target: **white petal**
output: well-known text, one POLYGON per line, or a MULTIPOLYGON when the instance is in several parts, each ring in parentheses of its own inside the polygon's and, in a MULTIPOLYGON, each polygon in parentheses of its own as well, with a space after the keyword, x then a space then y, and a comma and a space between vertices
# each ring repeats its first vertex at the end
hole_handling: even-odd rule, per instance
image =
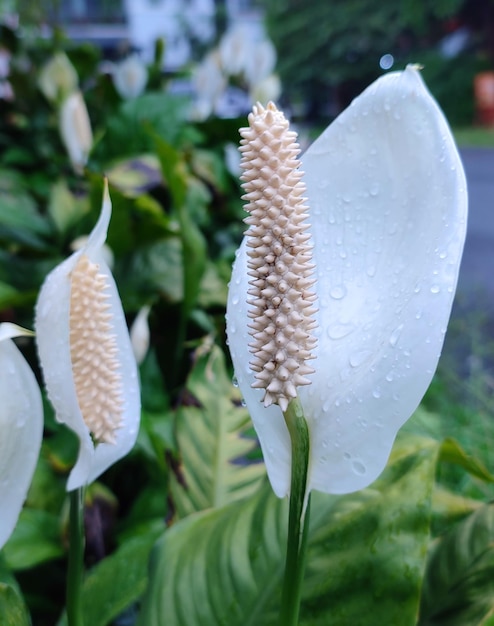
MULTIPOLYGON (((364 488, 382 472, 398 429, 414 411, 425 392, 436 369, 453 300, 466 229, 467 207, 466 184, 463 169, 446 121, 414 68, 409 67, 405 72, 385 75, 368 88, 325 132, 302 157, 312 225, 319 311, 318 344, 311 385, 299 390, 311 433, 311 461, 309 488, 340 494, 364 488)), ((229 339, 238 379, 264 449, 277 448, 281 457, 266 464, 276 494, 289 489, 289 448, 278 408, 274 408, 269 416, 249 386, 254 378, 244 370, 250 358, 246 346, 247 320, 245 300, 247 288, 245 255, 241 252, 235 267, 229 299, 229 339), (277 421, 268 428, 263 423, 269 420, 277 421)))
POLYGON ((81 92, 75 91, 68 96, 61 105, 59 124, 61 137, 69 156, 72 165, 76 173, 81 173, 87 162, 88 156, 93 143, 93 139, 91 125, 86 105, 81 92))
POLYGON ((23 334, 32 334, 12 324, 0 324, 0 430, 2 434, 0 438, 0 548, 6 543, 16 524, 30 485, 37 461, 41 444, 43 431, 43 412, 41 394, 33 372, 19 350, 9 338, 23 334))
POLYGON ((140 398, 136 364, 133 354, 126 322, 117 289, 110 270, 102 258, 102 251, 111 214, 111 204, 105 182, 104 200, 101 214, 84 247, 72 255, 48 275, 41 289, 36 307, 35 325, 39 357, 49 398, 55 408, 57 420, 64 423, 76 433, 80 440, 79 458, 70 476, 67 487, 69 491, 91 482, 110 466, 129 452, 136 440, 140 416, 140 398), (82 253, 99 266, 99 272, 107 275, 109 302, 113 328, 116 335, 118 352, 116 359, 119 363, 124 399, 123 426, 117 431, 115 444, 98 444, 95 448, 79 407, 72 372, 69 337, 69 326, 71 273, 82 253))
POLYGON ((143 362, 149 349, 150 339, 150 332, 148 318, 150 310, 150 306, 144 306, 139 311, 134 321, 130 330, 130 337, 134 355, 136 361, 139 366, 143 362))

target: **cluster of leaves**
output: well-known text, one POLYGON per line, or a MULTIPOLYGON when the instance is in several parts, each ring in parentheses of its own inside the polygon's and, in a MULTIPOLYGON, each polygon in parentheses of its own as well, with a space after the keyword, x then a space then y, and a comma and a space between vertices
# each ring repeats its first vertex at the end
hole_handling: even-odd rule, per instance
POLYGON ((445 0, 433 3, 417 3, 409 0, 381 2, 378 6, 370 0, 335 0, 324 5, 303 3, 299 0, 268 0, 266 4, 268 31, 278 50, 279 65, 278 70, 286 89, 285 94, 294 105, 303 101, 308 107, 307 114, 311 117, 333 115, 348 105, 357 94, 381 74, 380 60, 383 55, 392 55, 395 63, 394 68, 401 69, 408 63, 419 63, 425 66, 425 80, 452 124, 469 124, 473 123, 473 75, 492 63, 489 34, 494 18, 494 4, 485 1, 482 11, 471 0, 445 0), (439 52, 438 42, 460 26, 470 29, 471 43, 466 51, 453 58, 448 58, 439 52))
MULTIPOLYGON (((243 229, 239 184, 225 166, 224 146, 238 140, 238 129, 246 120, 216 120, 194 125, 186 118, 184 100, 170 92, 160 74, 151 70, 147 91, 134 100, 121 101, 108 75, 98 72, 99 52, 87 46, 72 47, 65 41, 31 41, 4 27, 1 44, 12 51, 11 79, 15 100, 1 102, 0 151, 0 317, 32 328, 33 308, 40 285, 48 271, 69 253, 74 239, 89 232, 99 212, 103 174, 109 179, 114 211, 107 241, 114 254, 114 273, 130 325, 142 306, 150 306, 151 345, 140 370, 143 408, 140 433, 135 450, 87 490, 85 513, 87 574, 83 591, 84 620, 94 626, 134 623, 144 626, 195 626, 199 624, 275 624, 279 606, 286 536, 287 502, 276 499, 270 490, 247 412, 233 382, 224 339, 224 311, 231 263, 243 229), (97 138, 84 177, 75 177, 59 137, 56 114, 36 86, 42 63, 62 44, 78 72, 97 138)), ((456 442, 423 436, 422 424, 435 421, 421 410, 397 444, 384 475, 367 490, 343 497, 314 496, 301 624, 417 624, 464 624, 489 624, 494 604, 490 587, 493 573, 493 506, 451 491, 451 481, 438 486, 435 474, 446 464, 488 486, 494 479, 479 462, 465 454, 456 442)), ((67 512, 66 477, 76 454, 76 439, 56 422, 46 402, 45 437, 33 484, 16 530, 0 554, 0 624, 23 626, 33 621, 37 626, 66 625, 62 603, 67 551, 67 512)), ((33 347, 24 345, 28 358, 33 347)))

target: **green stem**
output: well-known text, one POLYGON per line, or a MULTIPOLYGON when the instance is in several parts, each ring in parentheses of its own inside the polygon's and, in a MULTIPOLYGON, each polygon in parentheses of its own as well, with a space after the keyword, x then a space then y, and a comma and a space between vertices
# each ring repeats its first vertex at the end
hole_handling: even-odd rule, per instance
POLYGON ((297 626, 300 607, 302 583, 304 574, 307 539, 309 522, 310 500, 310 493, 306 498, 306 492, 310 444, 308 428, 300 401, 296 398, 290 402, 284 415, 291 439, 292 458, 288 532, 285 571, 283 584, 280 626, 297 626))
POLYGON ((83 626, 82 607, 82 598, 81 593, 82 587, 84 548, 85 541, 84 530, 83 510, 84 506, 84 487, 70 491, 69 539, 69 545, 66 606, 68 622, 68 626, 83 626))

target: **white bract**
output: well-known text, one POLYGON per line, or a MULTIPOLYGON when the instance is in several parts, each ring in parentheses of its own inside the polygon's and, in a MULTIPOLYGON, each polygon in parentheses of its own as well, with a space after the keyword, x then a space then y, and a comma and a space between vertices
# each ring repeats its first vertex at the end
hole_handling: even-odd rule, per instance
POLYGON ((6 543, 16 524, 28 491, 36 465, 41 445, 43 430, 43 411, 41 395, 36 379, 30 367, 11 338, 33 334, 11 323, 1 323, 0 329, 0 427, 2 435, 0 439, 0 548, 6 543))
POLYGON ((75 91, 68 96, 61 105, 59 116, 60 135, 65 146, 73 168, 75 172, 81 174, 86 163, 93 143, 93 138, 90 120, 86 105, 83 97, 81 91, 75 91))
POLYGON ((76 433, 80 440, 79 457, 69 477, 67 489, 72 490, 92 481, 110 466, 130 451, 136 441, 140 417, 140 396, 136 364, 122 307, 111 272, 104 260, 104 246, 111 214, 111 202, 106 183, 101 214, 85 245, 53 270, 46 279, 41 289, 36 307, 36 336, 40 361, 49 398, 55 408, 57 420, 64 423, 76 433))
POLYGON ((148 352, 150 343, 150 331, 148 318, 150 311, 150 306, 144 306, 139 311, 134 321, 130 330, 130 338, 135 358, 138 365, 140 365, 144 360, 148 352))
POLYGON ((115 65, 113 76, 113 81, 116 89, 122 98, 131 99, 138 97, 144 90, 146 86, 148 78, 148 71, 146 66, 139 58, 136 54, 132 54, 121 62, 115 65))
MULTIPOLYGON (((317 313, 315 335, 317 339, 309 385, 297 389, 310 432, 309 488, 331 493, 346 493, 366 487, 380 474, 386 463, 397 431, 416 409, 434 374, 442 347, 454 296, 466 231, 467 193, 463 168, 446 120, 415 67, 409 66, 404 72, 388 73, 366 89, 326 130, 301 158, 307 192, 312 239, 317 313)), ((228 298, 227 331, 236 377, 258 434, 271 484, 280 498, 289 492, 291 455, 290 438, 279 405, 262 406, 263 390, 251 388, 256 378, 249 365, 252 356, 249 351, 247 250, 245 238, 235 261, 228 298)))

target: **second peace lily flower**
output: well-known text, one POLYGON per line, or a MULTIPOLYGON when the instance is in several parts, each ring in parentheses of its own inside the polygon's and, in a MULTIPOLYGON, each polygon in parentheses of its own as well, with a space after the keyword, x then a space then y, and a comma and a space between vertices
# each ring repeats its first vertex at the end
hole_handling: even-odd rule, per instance
POLYGON ((384 468, 397 431, 415 410, 432 379, 440 354, 454 296, 466 230, 467 206, 466 183, 462 165, 446 120, 414 67, 410 66, 403 72, 386 74, 362 93, 303 155, 301 167, 304 171, 310 228, 299 211, 279 211, 294 203, 285 199, 292 193, 299 209, 303 190, 293 162, 298 149, 283 117, 273 106, 255 108, 243 133, 243 161, 249 228, 234 265, 227 310, 227 332, 236 376, 258 434, 271 483, 277 496, 286 496, 290 487, 291 443, 282 411, 295 393, 301 401, 310 434, 308 488, 336 494, 359 490, 372 482, 384 468), (311 236, 314 271, 297 256, 293 236, 306 247, 311 236), (304 299, 312 311, 304 321, 304 299))
POLYGON ((140 398, 137 368, 122 307, 111 272, 104 260, 104 245, 111 214, 111 203, 105 181, 103 205, 99 219, 84 246, 53 270, 45 280, 38 298, 35 325, 39 357, 49 398, 55 409, 57 419, 71 428, 80 439, 79 457, 69 477, 67 489, 71 491, 92 481, 110 466, 130 451, 136 440, 140 416, 140 398))

